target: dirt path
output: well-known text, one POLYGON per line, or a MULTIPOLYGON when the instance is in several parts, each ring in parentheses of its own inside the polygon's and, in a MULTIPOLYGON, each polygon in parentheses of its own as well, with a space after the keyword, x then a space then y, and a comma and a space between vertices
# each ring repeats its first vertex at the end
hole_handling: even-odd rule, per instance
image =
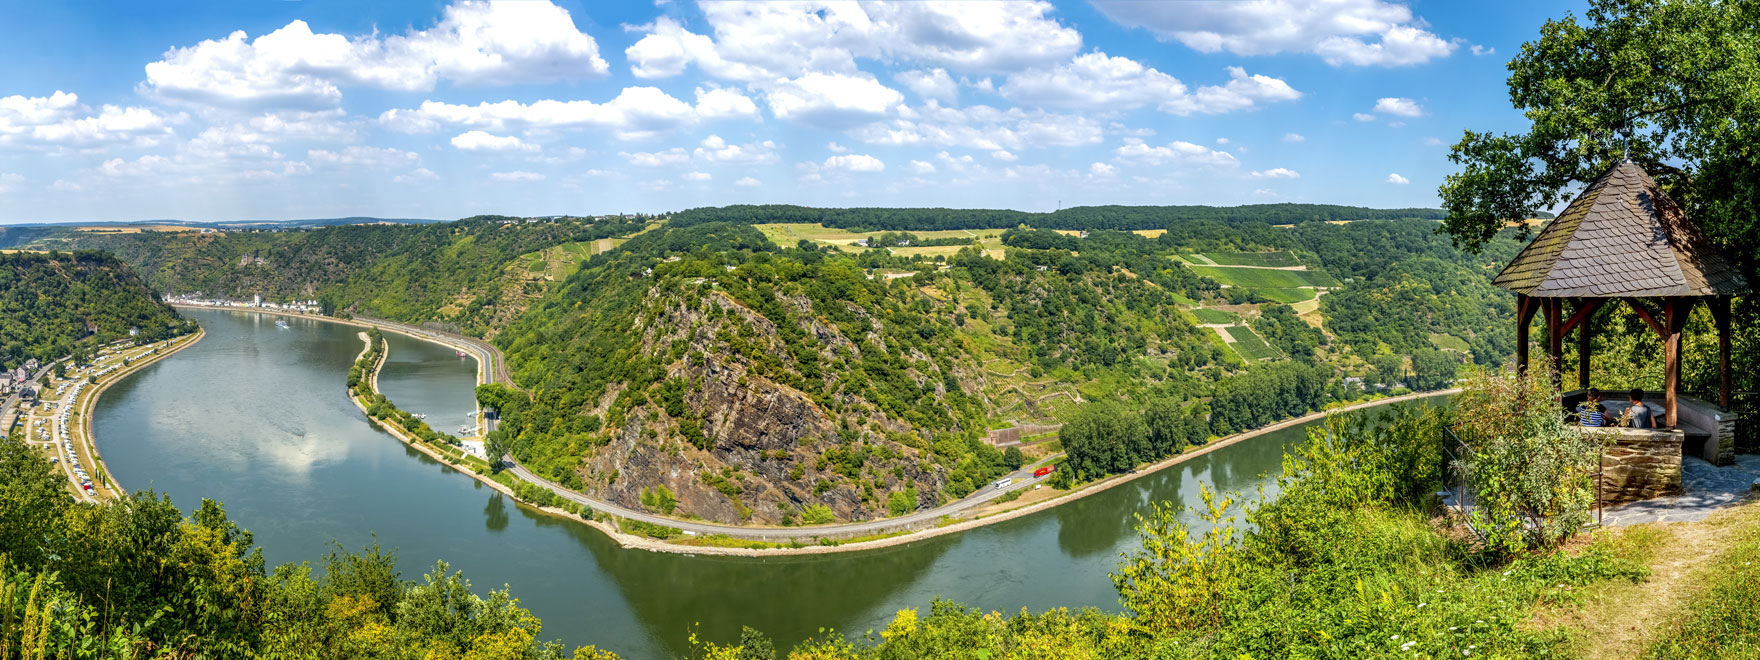
POLYGON ((1640 552, 1649 551, 1651 575, 1640 583, 1616 584, 1593 596, 1579 611, 1543 613, 1537 619, 1573 630, 1583 659, 1604 660, 1636 658, 1686 619, 1686 606, 1711 586, 1717 577, 1711 574, 1715 559, 1729 552, 1740 539, 1739 529, 1760 523, 1760 502, 1753 501, 1719 512, 1700 523, 1655 523, 1607 532, 1620 535, 1616 540, 1640 552))

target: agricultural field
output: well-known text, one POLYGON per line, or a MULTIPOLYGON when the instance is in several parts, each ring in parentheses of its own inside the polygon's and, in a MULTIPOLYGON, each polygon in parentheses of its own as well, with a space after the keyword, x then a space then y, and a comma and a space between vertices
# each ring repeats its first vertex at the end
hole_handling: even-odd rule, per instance
MULTIPOLYGON (((802 240, 835 247, 846 252, 858 252, 864 249, 855 242, 886 232, 855 232, 838 228, 828 228, 816 223, 766 223, 753 225, 776 245, 792 247, 802 240)), ((978 241, 988 257, 1001 258, 1005 255, 1001 240, 1002 229, 976 229, 969 230, 905 231, 924 240, 951 238, 969 238, 978 241)), ((950 257, 966 245, 892 248, 893 253, 901 256, 950 257)))
POLYGON ((1470 353, 1470 347, 1466 341, 1458 337, 1452 335, 1440 333, 1430 333, 1429 338, 1430 342, 1439 349, 1446 350, 1452 350, 1466 353, 1470 353))
POLYGON ((1214 264, 1261 267, 1288 267, 1301 265, 1292 253, 1285 251, 1259 252, 1227 252, 1213 251, 1201 254, 1214 264))
MULTIPOLYGON (((101 226, 87 226, 77 227, 74 231, 87 233, 106 234, 135 234, 149 231, 156 232, 201 232, 204 228, 170 224, 158 224, 153 225, 101 226)), ((217 231, 209 228, 210 232, 217 231)))
POLYGON ((1244 359, 1248 361, 1253 361, 1271 358, 1278 356, 1278 352, 1261 339, 1249 326, 1231 326, 1225 330, 1233 340, 1229 345, 1244 359))
POLYGON ((515 267, 523 267, 528 278, 562 281, 579 269, 581 263, 594 255, 608 251, 623 243, 628 238, 607 238, 593 241, 574 242, 559 244, 538 252, 528 253, 514 260, 515 267))
POLYGON ((1238 322, 1240 319, 1239 315, 1228 311, 1204 308, 1191 310, 1200 323, 1207 324, 1226 324, 1238 322))
POLYGON ((1292 289, 1253 289, 1253 293, 1272 301, 1293 305, 1317 299, 1318 290, 1309 288, 1296 288, 1292 289))
POLYGON ((1341 283, 1323 272, 1303 270, 1279 270, 1264 268, 1225 268, 1210 266, 1190 266, 1195 273, 1208 277, 1223 285, 1251 289, 1293 289, 1303 287, 1338 287, 1341 283))

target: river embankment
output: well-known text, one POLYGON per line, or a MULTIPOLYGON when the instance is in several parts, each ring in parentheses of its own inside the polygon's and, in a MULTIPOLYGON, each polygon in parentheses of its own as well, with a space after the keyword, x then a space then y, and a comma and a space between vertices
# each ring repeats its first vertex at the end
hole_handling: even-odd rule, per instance
MULTIPOLYGON (((962 520, 957 516, 987 505, 989 498, 971 498, 932 520, 901 521, 894 527, 869 523, 787 528, 723 526, 684 520, 662 519, 644 513, 642 522, 699 529, 695 534, 681 534, 678 542, 628 534, 617 527, 612 509, 624 509, 546 481, 526 479, 521 480, 594 509, 584 516, 519 497, 515 489, 492 474, 481 473, 472 462, 430 445, 391 420, 373 420, 377 425, 399 441, 536 510, 585 524, 607 535, 624 548, 692 555, 763 557, 791 555, 819 555, 881 549, 963 532, 1039 513, 1107 491, 1242 442, 1340 413, 1458 393, 1458 388, 1377 399, 1310 414, 1220 438, 1133 471, 1090 482, 1050 498, 962 520), (731 543, 713 546, 711 536, 728 536, 731 543), (790 541, 776 542, 777 533, 787 531, 790 541), (842 529, 860 524, 860 531, 842 529), (766 538, 752 537, 762 530, 766 538), (851 540, 835 541, 840 537, 856 537, 851 540)), ((280 310, 179 304, 185 307, 262 313, 310 319, 385 331, 463 351, 477 360, 479 384, 494 377, 487 360, 503 358, 478 353, 492 348, 450 339, 442 335, 411 331, 408 326, 362 319, 346 319, 280 310)), ((388 344, 370 374, 365 375, 374 393, 378 393, 378 374, 389 354, 388 344)), ((370 405, 351 392, 349 398, 364 414, 370 405)), ((508 479, 520 479, 502 470, 508 479)))
POLYGON ((199 342, 205 335, 205 331, 199 328, 195 333, 175 338, 161 350, 154 351, 130 362, 127 366, 100 379, 89 393, 82 392, 75 406, 73 416, 77 417, 77 422, 73 427, 74 443, 78 451, 84 453, 101 476, 100 487, 108 497, 121 498, 128 493, 116 479, 98 450, 93 430, 92 414, 104 392, 115 384, 124 380, 133 373, 199 342))

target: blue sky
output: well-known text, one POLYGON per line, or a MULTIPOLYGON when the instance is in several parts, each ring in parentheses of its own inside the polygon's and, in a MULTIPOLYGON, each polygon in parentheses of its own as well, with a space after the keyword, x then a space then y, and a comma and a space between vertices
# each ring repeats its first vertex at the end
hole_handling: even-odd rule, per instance
POLYGON ((1449 146, 1464 129, 1522 130, 1524 120, 1508 106, 1505 63, 1550 18, 1581 12, 1580 3, 1242 0, 998 2, 616 2, 427 2, 7 3, 0 44, 0 222, 178 219, 277 219, 357 215, 450 218, 479 214, 591 214, 769 202, 832 206, 943 206, 1050 210, 1060 205, 1315 202, 1379 206, 1434 206, 1449 146))

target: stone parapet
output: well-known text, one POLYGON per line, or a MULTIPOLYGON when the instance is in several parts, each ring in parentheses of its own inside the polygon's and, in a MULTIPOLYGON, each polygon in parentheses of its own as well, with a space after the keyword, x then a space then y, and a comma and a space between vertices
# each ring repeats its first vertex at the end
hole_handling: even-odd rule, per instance
POLYGON ((1601 498, 1603 507, 1682 493, 1682 447, 1685 437, 1682 431, 1651 431, 1624 429, 1611 430, 1613 442, 1604 451, 1601 460, 1602 477, 1601 498))

